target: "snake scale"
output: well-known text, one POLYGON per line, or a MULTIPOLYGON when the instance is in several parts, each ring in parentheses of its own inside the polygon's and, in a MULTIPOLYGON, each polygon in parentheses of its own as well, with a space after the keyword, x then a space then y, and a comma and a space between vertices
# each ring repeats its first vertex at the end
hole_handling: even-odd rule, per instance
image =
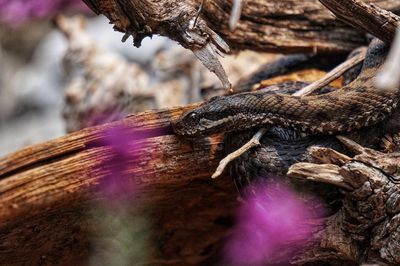
POLYGON ((241 93, 229 96, 217 96, 198 108, 183 115, 173 125, 175 133, 179 135, 189 137, 204 136, 216 133, 235 131, 263 126, 276 126, 292 129, 309 134, 327 134, 332 135, 350 131, 373 125, 388 118, 399 103, 400 90, 377 90, 374 86, 373 78, 384 61, 389 46, 375 39, 370 46, 361 72, 355 80, 340 90, 320 95, 298 97, 284 94, 270 94, 262 92, 241 93))
POLYGON ((373 40, 370 45, 367 55, 360 73, 352 82, 340 89, 317 95, 300 97, 289 95, 300 87, 298 83, 292 85, 291 91, 277 89, 279 92, 250 92, 227 96, 218 96, 194 110, 188 112, 178 119, 172 126, 178 135, 189 137, 204 136, 216 133, 229 132, 226 143, 228 153, 238 148, 251 138, 257 128, 267 126, 271 128, 267 134, 261 140, 261 147, 245 154, 233 163, 231 169, 239 184, 243 185, 245 179, 263 175, 269 172, 284 173, 290 165, 298 161, 307 160, 307 147, 314 145, 318 145, 341 150, 341 144, 335 139, 334 134, 346 134, 366 146, 375 145, 382 136, 389 131, 399 127, 398 118, 398 106, 400 98, 400 90, 379 90, 374 87, 374 77, 385 59, 389 47, 378 40, 373 40))

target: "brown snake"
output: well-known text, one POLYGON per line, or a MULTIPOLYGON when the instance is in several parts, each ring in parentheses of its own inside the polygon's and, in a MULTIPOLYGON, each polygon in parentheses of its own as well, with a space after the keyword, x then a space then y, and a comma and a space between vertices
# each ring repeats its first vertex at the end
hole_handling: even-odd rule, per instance
POLYGON ((361 73, 354 81, 339 90, 320 95, 298 97, 285 94, 271 94, 260 92, 242 93, 230 96, 222 96, 214 97, 210 101, 180 117, 173 125, 175 133, 179 135, 190 137, 210 135, 216 133, 235 131, 263 126, 276 126, 291 129, 312 135, 319 134, 337 134, 347 132, 374 125, 387 119, 398 106, 400 94, 399 90, 379 90, 374 87, 374 77, 382 64, 388 51, 388 46, 375 39, 370 45, 361 73))

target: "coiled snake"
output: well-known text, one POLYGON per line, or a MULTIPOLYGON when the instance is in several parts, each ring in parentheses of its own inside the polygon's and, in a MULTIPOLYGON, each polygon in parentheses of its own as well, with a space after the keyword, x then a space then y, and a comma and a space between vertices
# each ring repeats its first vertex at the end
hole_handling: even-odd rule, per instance
MULTIPOLYGON (((374 87, 374 78, 379 68, 383 63, 389 47, 379 40, 373 40, 370 45, 361 72, 356 79, 341 89, 318 95, 298 97, 280 93, 251 92, 227 96, 214 97, 210 101, 180 117, 172 126, 176 134, 187 137, 207 136, 216 133, 238 131, 260 127, 271 126, 275 127, 269 137, 262 140, 263 148, 276 144, 273 149, 279 162, 270 162, 271 168, 266 167, 274 172, 284 172, 290 162, 301 160, 307 146, 319 143, 330 146, 338 146, 333 137, 327 137, 327 135, 343 134, 350 132, 361 140, 369 140, 382 135, 389 126, 385 126, 397 108, 400 98, 400 90, 379 90, 374 87), (282 138, 282 131, 276 127, 292 130, 308 135, 305 139, 296 137, 282 138), (286 158, 282 158, 282 153, 286 154, 286 158)), ((236 139, 234 134, 230 139, 236 139)), ((271 150, 268 157, 271 159, 271 150)), ((242 171, 251 171, 247 168, 242 171)))
POLYGON ((373 79, 379 67, 384 61, 388 46, 375 39, 370 46, 363 68, 360 74, 353 82, 339 90, 322 95, 298 97, 284 94, 268 94, 262 92, 242 93, 230 96, 218 96, 196 109, 184 115, 173 124, 175 133, 182 136, 192 137, 209 135, 220 132, 228 132, 269 125, 292 129, 310 134, 336 134, 350 131, 373 125, 388 118, 399 103, 399 90, 375 90, 373 79))

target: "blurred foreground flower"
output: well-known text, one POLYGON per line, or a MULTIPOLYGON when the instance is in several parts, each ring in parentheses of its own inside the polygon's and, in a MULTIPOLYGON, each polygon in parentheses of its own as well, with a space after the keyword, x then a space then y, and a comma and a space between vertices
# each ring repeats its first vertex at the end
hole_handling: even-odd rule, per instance
POLYGON ((12 25, 18 25, 26 22, 30 20, 35 19, 52 16, 61 11, 65 11, 66 9, 71 10, 88 11, 87 7, 84 5, 82 0, 0 0, 0 21, 12 25))
POLYGON ((99 169, 94 169, 94 171, 101 171, 103 175, 98 186, 98 190, 101 200, 94 204, 90 214, 96 221, 96 228, 92 237, 94 249, 89 265, 133 265, 144 264, 151 250, 150 244, 150 222, 143 211, 144 207, 137 200, 136 194, 138 193, 137 180, 135 174, 131 171, 138 163, 145 144, 145 139, 152 136, 148 133, 143 133, 131 128, 126 127, 122 125, 116 125, 103 131, 101 139, 95 146, 107 147, 107 153, 105 158, 101 157, 101 164, 99 169))
POLYGON ((280 253, 286 253, 287 248, 299 250, 304 244, 305 240, 311 236, 313 231, 313 225, 307 223, 309 219, 322 214, 322 210, 318 210, 317 203, 313 204, 307 201, 307 204, 297 197, 294 191, 282 184, 274 183, 268 183, 257 187, 254 192, 239 209, 237 218, 238 220, 231 238, 225 248, 225 257, 229 265, 265 265, 265 263, 270 262, 280 253))
POLYGON ((103 146, 109 147, 109 151, 107 155, 107 159, 103 161, 101 166, 102 170, 105 174, 100 181, 99 187, 99 191, 105 199, 105 204, 126 204, 133 196, 136 191, 135 176, 128 173, 129 168, 133 168, 140 156, 140 150, 144 147, 142 138, 146 137, 142 133, 131 130, 120 125, 118 125, 104 131, 100 145, 103 146))

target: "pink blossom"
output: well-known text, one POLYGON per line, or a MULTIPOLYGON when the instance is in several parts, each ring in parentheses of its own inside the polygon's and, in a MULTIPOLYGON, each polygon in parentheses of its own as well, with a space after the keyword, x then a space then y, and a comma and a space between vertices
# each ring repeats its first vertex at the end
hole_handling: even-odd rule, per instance
MULTIPOLYGON (((263 265, 268 262, 271 262, 278 253, 290 247, 299 250, 306 239, 310 237, 313 230, 313 226, 307 222, 316 215, 309 206, 314 207, 318 204, 312 204, 303 202, 291 189, 284 185, 275 183, 269 183, 264 185, 259 186, 249 193, 251 196, 247 198, 245 203, 239 209, 237 217, 237 223, 231 236, 225 248, 225 256, 230 265, 263 265)), ((317 215, 321 215, 321 210, 317 211, 317 215)))
POLYGON ((24 23, 30 20, 35 19, 53 16, 58 12, 69 10, 88 11, 82 0, 0 0, 0 21, 11 25, 20 24, 24 23))
POLYGON ((101 141, 95 145, 109 148, 106 159, 101 161, 100 170, 105 174, 100 181, 99 190, 107 204, 117 203, 123 203, 131 198, 136 191, 135 176, 128 173, 129 168, 132 168, 137 162, 139 158, 140 149, 144 147, 142 139, 144 137, 142 133, 136 133, 132 130, 120 125, 108 129, 103 132, 101 141))
POLYGON ((100 145, 110 147, 107 155, 107 159, 103 162, 101 167, 104 171, 106 173, 100 181, 100 191, 106 199, 108 201, 113 201, 117 202, 130 197, 135 191, 134 177, 128 175, 127 171, 129 166, 138 156, 137 150, 141 147, 140 143, 136 140, 134 135, 129 134, 129 130, 121 126, 116 126, 103 132, 103 138, 100 145))
MULTIPOLYGON (((107 148, 106 153, 101 152, 98 165, 93 171, 98 171, 103 175, 99 182, 98 191, 105 200, 105 204, 112 207, 118 205, 129 203, 133 198, 138 190, 137 186, 139 182, 136 169, 147 158, 143 152, 147 145, 151 145, 151 138, 166 134, 165 129, 154 129, 144 130, 140 128, 136 128, 131 126, 125 126, 121 124, 115 124, 102 132, 101 133, 100 139, 91 144, 92 148, 99 147, 103 147, 107 148)), ((156 154, 152 154, 152 158, 155 158, 156 154)))

